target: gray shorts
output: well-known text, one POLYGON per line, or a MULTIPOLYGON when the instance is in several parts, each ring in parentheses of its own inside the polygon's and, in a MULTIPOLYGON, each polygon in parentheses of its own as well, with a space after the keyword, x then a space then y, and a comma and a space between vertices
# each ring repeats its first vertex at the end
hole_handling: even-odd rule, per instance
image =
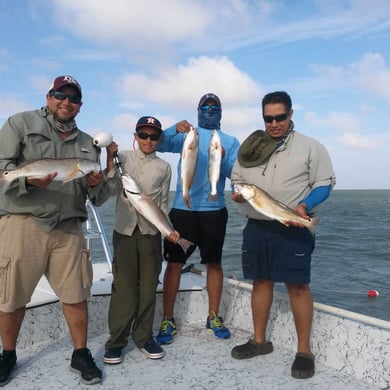
POLYGON ((22 215, 10 215, 0 217, 0 311, 11 312, 29 303, 34 290, 42 275, 46 276, 52 288, 61 302, 70 304, 81 302, 89 297, 92 283, 92 267, 89 252, 86 248, 83 234, 81 220, 77 227, 78 231, 74 234, 55 229, 49 232, 43 231, 30 216, 22 215))
POLYGON ((295 284, 306 284, 310 283, 311 264, 311 257, 315 244, 315 238, 306 228, 288 227, 276 221, 262 221, 253 219, 249 219, 243 233, 242 258, 243 273, 244 278, 253 280, 262 279, 277 282, 281 282, 295 284))

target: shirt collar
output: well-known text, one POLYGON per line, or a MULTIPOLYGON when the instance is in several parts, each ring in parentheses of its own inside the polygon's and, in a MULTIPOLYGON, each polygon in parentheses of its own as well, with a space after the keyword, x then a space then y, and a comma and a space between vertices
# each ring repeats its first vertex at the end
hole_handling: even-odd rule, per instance
POLYGON ((137 148, 139 149, 136 149, 137 158, 141 159, 142 160, 146 160, 148 161, 154 159, 156 156, 156 152, 153 152, 149 154, 146 154, 141 151, 141 149, 137 148))

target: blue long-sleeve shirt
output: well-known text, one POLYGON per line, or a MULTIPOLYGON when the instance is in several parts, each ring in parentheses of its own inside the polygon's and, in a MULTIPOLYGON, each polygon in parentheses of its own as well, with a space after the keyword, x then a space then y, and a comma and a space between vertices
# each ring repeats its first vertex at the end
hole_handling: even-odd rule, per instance
MULTIPOLYGON (((207 211, 218 210, 225 207, 225 200, 224 195, 226 178, 230 178, 231 172, 238 153, 239 146, 239 142, 236 138, 218 130, 222 146, 225 152, 221 162, 220 178, 217 184, 218 199, 214 201, 207 199, 210 192, 210 184, 208 174, 208 149, 213 131, 211 130, 198 127, 199 141, 199 148, 195 176, 189 192, 192 208, 188 208, 184 201, 181 180, 181 156, 177 168, 178 175, 175 198, 173 204, 173 208, 195 211, 207 211)), ((186 133, 176 133, 176 124, 163 132, 160 142, 157 148, 157 152, 168 152, 181 154, 186 133)))

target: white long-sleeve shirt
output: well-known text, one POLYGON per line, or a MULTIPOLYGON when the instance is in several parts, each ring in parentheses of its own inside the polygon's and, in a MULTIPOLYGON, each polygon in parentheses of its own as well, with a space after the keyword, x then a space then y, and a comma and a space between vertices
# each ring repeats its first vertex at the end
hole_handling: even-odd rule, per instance
MULTIPOLYGON (((144 154, 139 148, 135 151, 127 151, 119 152, 118 156, 124 171, 132 177, 143 192, 152 198, 156 205, 161 208, 163 212, 168 213, 168 201, 171 176, 171 169, 169 163, 157 157, 155 152, 150 154, 144 154)), ((137 226, 142 234, 149 234, 153 235, 158 233, 158 229, 137 212, 123 193, 119 172, 112 171, 107 174, 107 176, 111 182, 110 191, 112 195, 117 195, 114 228, 120 234, 131 236, 137 226)))

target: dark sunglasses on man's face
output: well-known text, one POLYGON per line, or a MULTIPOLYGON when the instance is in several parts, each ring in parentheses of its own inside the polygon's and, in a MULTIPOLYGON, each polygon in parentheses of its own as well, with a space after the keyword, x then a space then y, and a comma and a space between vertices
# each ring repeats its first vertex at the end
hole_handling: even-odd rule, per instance
POLYGON ((51 91, 49 94, 49 95, 54 97, 58 100, 64 101, 67 97, 71 103, 76 104, 80 104, 81 102, 81 97, 77 95, 70 95, 62 92, 56 91, 51 91))
POLYGON ((263 116, 263 120, 267 123, 271 123, 275 120, 276 122, 280 122, 286 120, 288 117, 290 113, 289 112, 285 112, 287 113, 277 115, 275 116, 267 116, 269 115, 263 116))
POLYGON ((220 107, 217 105, 204 105, 199 108, 203 111, 213 110, 214 111, 219 110, 220 107))
POLYGON ((160 134, 154 133, 149 134, 147 133, 141 132, 137 132, 138 137, 143 140, 150 138, 151 141, 155 141, 159 140, 160 136, 160 134))

